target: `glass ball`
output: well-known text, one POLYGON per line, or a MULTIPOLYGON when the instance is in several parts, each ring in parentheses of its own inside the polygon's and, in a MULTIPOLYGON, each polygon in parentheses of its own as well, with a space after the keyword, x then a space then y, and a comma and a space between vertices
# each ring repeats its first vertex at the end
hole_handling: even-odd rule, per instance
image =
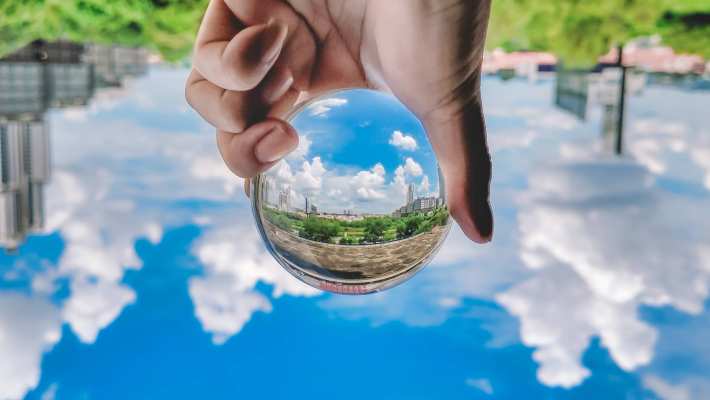
POLYGON ((297 149, 270 169, 252 179, 251 194, 252 206, 258 229, 269 251, 286 270, 307 284, 326 291, 347 294, 365 294, 390 288, 410 278, 432 259, 448 233, 451 221, 446 203, 444 184, 433 152, 420 121, 392 95, 368 89, 350 89, 327 93, 298 106, 287 119, 299 133, 299 145, 297 149))

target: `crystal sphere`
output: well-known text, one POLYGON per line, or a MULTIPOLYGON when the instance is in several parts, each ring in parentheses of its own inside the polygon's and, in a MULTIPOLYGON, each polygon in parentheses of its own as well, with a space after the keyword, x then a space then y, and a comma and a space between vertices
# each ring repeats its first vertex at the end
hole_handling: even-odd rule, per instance
POLYGON ((363 89, 349 89, 328 93, 304 103, 292 111, 287 119, 299 133, 299 145, 297 149, 266 172, 252 179, 251 194, 252 206, 258 229, 269 251, 286 270, 307 284, 326 291, 348 294, 364 294, 387 289, 408 279, 430 261, 445 239, 451 223, 446 203, 444 185, 434 154, 419 120, 393 96, 378 91, 363 89))

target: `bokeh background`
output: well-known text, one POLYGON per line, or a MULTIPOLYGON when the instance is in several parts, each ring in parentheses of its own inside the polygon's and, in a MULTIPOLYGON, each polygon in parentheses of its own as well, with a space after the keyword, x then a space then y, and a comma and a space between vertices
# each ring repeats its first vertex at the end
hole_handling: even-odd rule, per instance
POLYGON ((495 1, 483 69, 482 91, 494 168, 492 198, 496 220, 496 239, 487 246, 472 245, 456 227, 433 263, 407 283, 387 292, 365 297, 333 296, 305 286, 285 273, 265 250, 255 230, 240 179, 227 172, 214 145, 214 132, 186 105, 183 94, 192 43, 206 1, 0 0, 0 247, 0 399, 261 398, 512 399, 710 399, 710 212, 710 3, 704 0, 495 1))

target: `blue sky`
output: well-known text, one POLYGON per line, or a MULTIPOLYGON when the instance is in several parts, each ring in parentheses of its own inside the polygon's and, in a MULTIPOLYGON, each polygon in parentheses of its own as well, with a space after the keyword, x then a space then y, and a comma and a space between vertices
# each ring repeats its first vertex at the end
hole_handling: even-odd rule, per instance
MULTIPOLYGON (((596 147, 600 116, 593 111, 589 122, 580 122, 551 108, 552 83, 484 80, 484 94, 494 166, 493 200, 496 216, 496 239, 486 248, 473 245, 455 228, 432 264, 407 283, 384 293, 361 297, 328 296, 306 286, 284 272, 266 252, 252 223, 249 205, 241 193, 242 181, 227 172, 214 145, 213 131, 187 108, 180 93, 187 71, 159 68, 122 91, 101 94, 88 108, 54 112, 49 116, 54 160, 52 181, 46 189, 47 232, 31 237, 16 255, 0 254, 0 397, 16 398, 254 398, 360 397, 384 398, 704 398, 710 390, 706 374, 710 353, 706 343, 710 253, 707 214, 710 167, 710 135, 701 112, 710 100, 708 93, 652 88, 630 100, 629 151, 625 160, 612 160, 596 147)), ((360 136, 342 135, 369 149, 363 162, 348 159, 348 152, 316 150, 334 143, 315 139, 296 167, 320 153, 324 165, 349 165, 354 176, 381 161, 388 180, 409 153, 389 144, 394 129, 425 144, 416 122, 404 117, 402 124, 384 119, 367 127, 377 134, 360 143, 360 136)))
POLYGON ((278 191, 290 189, 293 205, 300 205, 305 194, 323 211, 340 212, 347 209, 357 213, 367 212, 388 214, 406 203, 407 186, 414 183, 417 196, 438 196, 438 177, 435 157, 427 139, 424 129, 416 117, 391 95, 368 90, 358 89, 331 93, 314 100, 293 115, 292 122, 300 136, 299 148, 269 173, 277 188, 271 195, 270 201, 276 202, 278 191))

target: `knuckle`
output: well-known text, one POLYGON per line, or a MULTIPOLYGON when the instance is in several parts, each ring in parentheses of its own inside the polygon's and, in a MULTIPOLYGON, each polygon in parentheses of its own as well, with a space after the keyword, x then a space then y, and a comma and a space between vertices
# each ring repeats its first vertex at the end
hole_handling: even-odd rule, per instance
POLYGON ((225 163, 232 173, 242 178, 252 178, 256 173, 253 167, 249 165, 243 157, 239 159, 231 160, 225 160, 225 163))
POLYGON ((242 133, 246 129, 246 125, 245 121, 241 118, 233 111, 228 110, 224 110, 221 114, 222 114, 222 123, 220 128, 231 133, 236 133, 234 134, 242 133))

